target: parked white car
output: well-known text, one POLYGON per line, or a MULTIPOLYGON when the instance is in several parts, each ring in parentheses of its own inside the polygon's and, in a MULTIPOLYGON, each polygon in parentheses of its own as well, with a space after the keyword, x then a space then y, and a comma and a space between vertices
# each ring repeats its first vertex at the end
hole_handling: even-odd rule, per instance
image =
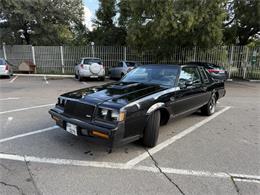
POLYGON ((0 58, 0 76, 6 76, 11 77, 13 75, 13 71, 12 67, 8 61, 2 58, 0 58))
POLYGON ((105 80, 105 68, 104 68, 102 60, 99 58, 95 58, 87 57, 81 59, 79 64, 76 64, 75 69, 75 78, 79 80, 80 81, 84 78, 97 78, 101 80, 105 80))

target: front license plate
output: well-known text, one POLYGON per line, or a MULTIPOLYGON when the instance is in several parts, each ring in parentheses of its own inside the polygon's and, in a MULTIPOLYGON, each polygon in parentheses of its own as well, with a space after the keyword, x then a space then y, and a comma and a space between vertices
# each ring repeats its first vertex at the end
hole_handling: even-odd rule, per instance
POLYGON ((73 124, 69 123, 67 123, 66 127, 66 131, 76 136, 78 135, 77 132, 77 126, 73 124))

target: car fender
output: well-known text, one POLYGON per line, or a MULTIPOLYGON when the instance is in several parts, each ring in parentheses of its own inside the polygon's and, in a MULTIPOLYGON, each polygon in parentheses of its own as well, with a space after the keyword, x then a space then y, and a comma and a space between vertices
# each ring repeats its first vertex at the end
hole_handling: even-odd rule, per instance
POLYGON ((156 110, 158 110, 160 108, 164 107, 165 103, 161 102, 158 102, 156 103, 151 106, 150 107, 147 111, 146 115, 147 114, 148 115, 156 110))

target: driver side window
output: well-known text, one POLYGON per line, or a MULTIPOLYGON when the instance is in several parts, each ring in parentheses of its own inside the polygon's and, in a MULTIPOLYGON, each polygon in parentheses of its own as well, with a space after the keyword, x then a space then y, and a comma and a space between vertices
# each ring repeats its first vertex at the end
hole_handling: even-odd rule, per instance
POLYGON ((180 74, 179 81, 179 85, 183 85, 185 83, 189 83, 193 86, 195 86, 199 84, 201 84, 201 79, 197 68, 195 67, 183 67, 180 74))

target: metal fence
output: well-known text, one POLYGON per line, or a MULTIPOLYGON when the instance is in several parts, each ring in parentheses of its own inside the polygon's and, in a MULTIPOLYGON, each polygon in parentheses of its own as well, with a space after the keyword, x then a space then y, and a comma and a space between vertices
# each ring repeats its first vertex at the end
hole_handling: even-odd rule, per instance
POLYGON ((26 61, 30 61, 37 65, 37 73, 56 74, 74 74, 74 67, 76 63, 78 63, 80 58, 85 57, 90 57, 94 56, 102 59, 107 72, 109 68, 116 65, 119 61, 123 60, 136 61, 142 64, 159 63, 169 64, 172 63, 184 63, 190 61, 197 61, 210 62, 223 65, 230 73, 230 78, 256 79, 260 79, 260 47, 251 48, 244 46, 220 46, 209 49, 205 49, 196 47, 192 48, 173 47, 171 54, 166 57, 160 58, 151 51, 145 51, 139 52, 128 47, 104 46, 42 46, 20 45, 4 45, 4 43, 0 49, 0 57, 6 58, 11 64, 15 65, 15 71, 21 62, 26 61))

